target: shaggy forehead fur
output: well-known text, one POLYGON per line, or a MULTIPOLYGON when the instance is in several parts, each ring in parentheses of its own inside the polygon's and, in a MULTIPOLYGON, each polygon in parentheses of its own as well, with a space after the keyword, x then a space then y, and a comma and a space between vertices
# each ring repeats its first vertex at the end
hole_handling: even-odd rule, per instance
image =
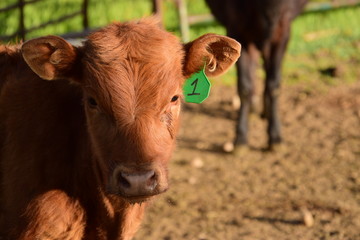
POLYGON ((130 124, 140 115, 146 114, 150 111, 162 111, 166 104, 170 102, 172 96, 176 94, 181 94, 181 86, 183 78, 182 69, 182 63, 184 56, 183 48, 178 39, 173 35, 161 29, 155 19, 151 18, 135 22, 123 23, 114 23, 103 29, 90 35, 84 47, 85 54, 84 59, 86 80, 86 84, 104 107, 113 114, 119 116, 120 124, 130 124))

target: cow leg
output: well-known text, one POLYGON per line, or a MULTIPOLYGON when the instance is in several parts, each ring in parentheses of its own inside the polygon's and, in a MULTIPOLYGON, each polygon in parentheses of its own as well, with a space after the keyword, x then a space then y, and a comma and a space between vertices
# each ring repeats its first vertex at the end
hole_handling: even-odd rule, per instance
POLYGON ((247 45, 243 47, 241 56, 236 64, 237 70, 238 85, 237 88, 239 97, 240 95, 241 104, 239 112, 236 126, 236 130, 235 147, 243 146, 247 144, 248 126, 248 122, 249 114, 251 110, 253 97, 254 96, 255 88, 254 74, 257 61, 257 55, 255 47, 251 45, 247 45))
POLYGON ((278 98, 281 79, 281 66, 284 55, 287 45, 289 37, 290 29, 290 21, 283 20, 280 25, 276 34, 277 39, 269 43, 262 52, 263 53, 264 65, 266 76, 264 94, 264 117, 268 120, 268 125, 267 129, 268 137, 269 150, 273 150, 282 141, 281 137, 280 122, 278 115, 278 98))

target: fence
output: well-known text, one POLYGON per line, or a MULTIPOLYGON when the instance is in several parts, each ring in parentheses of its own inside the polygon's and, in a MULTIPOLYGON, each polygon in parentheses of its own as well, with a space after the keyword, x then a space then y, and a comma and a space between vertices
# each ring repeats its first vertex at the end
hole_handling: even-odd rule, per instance
MULTIPOLYGON (((74 33, 66 34, 66 37, 81 37, 86 35, 90 31, 88 22, 88 10, 89 0, 82 0, 80 9, 71 13, 30 28, 26 28, 25 25, 24 9, 26 5, 34 4, 43 0, 17 0, 17 3, 1 8, 0 9, 0 14, 16 9, 19 9, 19 22, 18 31, 9 35, 0 36, 0 41, 7 41, 16 38, 24 40, 26 39, 26 34, 38 29, 43 28, 49 25, 56 24, 80 15, 82 16, 82 23, 83 31, 79 33, 74 33)), ((185 0, 174 0, 177 8, 180 21, 180 30, 183 41, 187 42, 189 39, 189 31, 190 25, 201 22, 214 20, 210 14, 202 15, 188 16, 185 0)), ((318 11, 322 11, 342 7, 352 7, 360 4, 360 0, 346 0, 342 1, 338 0, 332 0, 332 1, 318 4, 314 3, 308 5, 307 12, 318 11)), ((163 4, 163 0, 151 0, 153 5, 153 11, 162 19, 164 11, 163 4)))
POLYGON ((26 34, 49 25, 56 24, 75 17, 82 14, 83 21, 82 22, 84 31, 88 29, 88 0, 83 0, 81 5, 81 9, 60 17, 58 19, 54 19, 34 27, 28 28, 25 27, 24 9, 26 5, 34 4, 42 0, 18 0, 18 2, 0 9, 0 14, 4 12, 10 11, 15 9, 19 9, 19 24, 18 31, 10 35, 0 36, 0 40, 5 41, 17 38, 24 40, 26 39, 26 34))
MULTIPOLYGON (((182 39, 185 43, 189 41, 189 31, 190 25, 199 23, 208 22, 215 20, 211 14, 198 15, 188 16, 186 6, 185 0, 175 0, 179 13, 180 23, 180 27, 182 39)), ((360 0, 330 0, 327 2, 312 2, 308 3, 306 9, 304 13, 319 12, 325 11, 333 9, 352 7, 360 5, 360 0)), ((163 12, 163 8, 162 6, 163 0, 154 0, 154 11, 162 16, 163 12)))

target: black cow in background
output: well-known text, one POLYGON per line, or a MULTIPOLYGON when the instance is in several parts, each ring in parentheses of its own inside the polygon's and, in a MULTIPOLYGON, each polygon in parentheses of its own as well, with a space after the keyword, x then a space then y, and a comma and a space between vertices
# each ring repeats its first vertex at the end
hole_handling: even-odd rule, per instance
POLYGON ((269 150, 274 149, 281 141, 280 121, 278 115, 278 103, 277 105, 281 75, 281 65, 290 35, 291 22, 302 10, 308 0, 206 0, 207 3, 217 20, 226 27, 228 35, 238 41, 242 44, 242 54, 236 65, 238 78, 238 93, 240 97, 241 103, 236 130, 236 137, 234 143, 236 152, 247 144, 248 122, 248 116, 253 101, 255 70, 258 52, 260 52, 263 61, 266 77, 264 94, 263 117, 267 119, 268 123, 268 128, 267 126, 269 150))

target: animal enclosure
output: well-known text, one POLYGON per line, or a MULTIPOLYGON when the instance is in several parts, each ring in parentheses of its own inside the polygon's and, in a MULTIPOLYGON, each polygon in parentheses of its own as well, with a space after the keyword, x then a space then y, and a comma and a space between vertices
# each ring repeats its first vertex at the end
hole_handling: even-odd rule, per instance
MULTIPOLYGON (((202 105, 185 104, 181 130, 178 141, 178 148, 169 167, 171 189, 153 202, 134 240, 251 240, 256 239, 303 240, 349 240, 360 239, 360 111, 360 67, 360 9, 358 5, 333 10, 328 6, 300 16, 294 21, 288 51, 284 60, 279 115, 283 122, 284 148, 277 152, 266 152, 266 125, 257 114, 251 114, 251 119, 248 151, 238 158, 222 151, 223 143, 233 138, 237 111, 233 99, 236 94, 234 68, 223 77, 210 79, 213 87, 209 98, 202 105)), ((226 33, 225 29, 213 21, 192 26, 189 31, 191 40, 206 32, 226 33)), ((137 16, 151 12, 150 1, 123 1, 126 10, 137 9, 137 16)), ((177 17, 171 5, 166 5, 165 25, 179 36, 177 17)), ((209 14, 208 10, 201 0, 188 0, 188 15, 209 14)), ((98 7, 101 17, 90 11, 90 27, 96 26, 93 16, 99 19, 98 23, 105 24, 103 17, 104 8, 99 3, 98 7)), ((114 17, 113 10, 120 11, 123 17, 129 17, 113 0, 113 5, 105 10, 114 17)), ((259 94, 262 90, 263 72, 257 69, 256 74, 259 94)), ((47 28, 43 30, 61 34, 65 32, 47 28)), ((81 17, 77 17, 76 24, 81 31, 81 17)), ((357 1, 330 1, 334 3, 355 3, 357 1)), ((35 31, 30 37, 47 34, 35 31)))

